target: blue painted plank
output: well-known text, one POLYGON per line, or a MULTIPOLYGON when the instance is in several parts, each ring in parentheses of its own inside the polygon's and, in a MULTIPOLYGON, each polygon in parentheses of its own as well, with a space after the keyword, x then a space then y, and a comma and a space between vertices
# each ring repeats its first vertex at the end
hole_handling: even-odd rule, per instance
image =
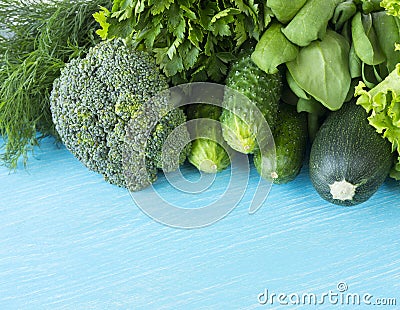
MULTIPOLYGON (((190 230, 172 228, 153 221, 138 208, 126 190, 106 183, 101 176, 89 171, 63 147, 57 147, 51 139, 46 139, 29 162, 28 170, 19 169, 12 174, 4 167, 0 167, 0 309, 64 308, 69 309, 85 308, 192 309, 247 309, 262 308, 256 297, 266 289, 271 293, 311 293, 338 292, 336 285, 343 280, 348 286, 348 293, 371 294, 376 297, 396 298, 400 304, 400 228, 399 183, 389 180, 367 203, 349 208, 331 205, 322 200, 312 188, 305 168, 296 180, 286 185, 274 186, 261 209, 251 216, 247 211, 250 196, 245 196, 242 202, 224 219, 208 227, 190 230)), ((155 187, 165 198, 182 205, 199 204, 207 198, 189 199, 187 195, 179 196, 161 179, 155 187)), ((211 201, 229 180, 229 172, 217 177, 211 201)), ((196 178, 194 171, 185 166, 186 176, 196 178)), ((330 308, 331 304, 325 302, 319 309, 330 308)), ((272 309, 277 306, 277 302, 264 306, 272 309)), ((248 188, 253 188, 256 184, 251 180, 248 188)))

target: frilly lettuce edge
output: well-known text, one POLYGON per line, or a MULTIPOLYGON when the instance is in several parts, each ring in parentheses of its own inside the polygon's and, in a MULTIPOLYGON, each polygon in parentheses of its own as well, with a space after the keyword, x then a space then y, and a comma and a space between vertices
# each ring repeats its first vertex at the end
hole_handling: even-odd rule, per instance
POLYGON ((380 6, 384 8, 387 12, 387 14, 400 17, 400 2, 397 0, 383 0, 380 2, 380 6))
POLYGON ((365 90, 366 85, 361 80, 355 89, 355 96, 360 96, 357 100, 357 104, 361 105, 367 112, 369 123, 385 138, 392 143, 392 151, 397 153, 398 156, 397 161, 389 175, 397 180, 400 180, 400 62, 393 71, 379 84, 369 91, 365 90))

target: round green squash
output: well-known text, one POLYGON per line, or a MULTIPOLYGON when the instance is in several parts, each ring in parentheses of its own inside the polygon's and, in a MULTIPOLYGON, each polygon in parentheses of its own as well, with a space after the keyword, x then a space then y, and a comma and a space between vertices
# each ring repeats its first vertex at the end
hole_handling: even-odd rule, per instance
POLYGON ((355 205, 366 201, 375 193, 385 180, 393 164, 393 156, 390 143, 377 133, 373 127, 369 125, 366 112, 362 107, 352 102, 345 104, 340 110, 330 114, 318 132, 311 148, 309 169, 310 173, 310 178, 314 187, 321 197, 334 204, 348 206, 355 205))

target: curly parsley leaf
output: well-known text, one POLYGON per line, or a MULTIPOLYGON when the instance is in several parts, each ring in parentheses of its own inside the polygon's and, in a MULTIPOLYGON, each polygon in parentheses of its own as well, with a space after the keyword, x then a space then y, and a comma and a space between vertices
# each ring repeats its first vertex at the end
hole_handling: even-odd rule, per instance
POLYGON ((138 46, 143 47, 154 55, 158 64, 166 75, 171 78, 172 83, 209 80, 217 82, 221 82, 225 77, 228 65, 234 55, 245 41, 252 38, 258 40, 261 34, 271 19, 272 13, 266 8, 265 1, 257 0, 164 0, 114 0, 111 13, 102 9, 95 16, 102 29, 97 32, 103 39, 117 37, 131 39, 138 46))

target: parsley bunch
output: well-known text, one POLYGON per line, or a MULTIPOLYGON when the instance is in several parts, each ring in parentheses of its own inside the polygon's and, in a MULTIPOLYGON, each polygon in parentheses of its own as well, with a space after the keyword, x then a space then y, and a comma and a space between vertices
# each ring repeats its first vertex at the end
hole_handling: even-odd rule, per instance
POLYGON ((103 39, 117 37, 124 38, 131 42, 139 49, 153 53, 158 64, 166 75, 171 78, 172 84, 177 84, 190 81, 208 81, 221 82, 227 73, 228 63, 234 59, 234 54, 245 41, 252 38, 258 40, 260 35, 270 21, 272 14, 266 6, 263 1, 257 0, 205 0, 114 0, 111 12, 104 8, 94 15, 102 28, 97 32, 103 39))

